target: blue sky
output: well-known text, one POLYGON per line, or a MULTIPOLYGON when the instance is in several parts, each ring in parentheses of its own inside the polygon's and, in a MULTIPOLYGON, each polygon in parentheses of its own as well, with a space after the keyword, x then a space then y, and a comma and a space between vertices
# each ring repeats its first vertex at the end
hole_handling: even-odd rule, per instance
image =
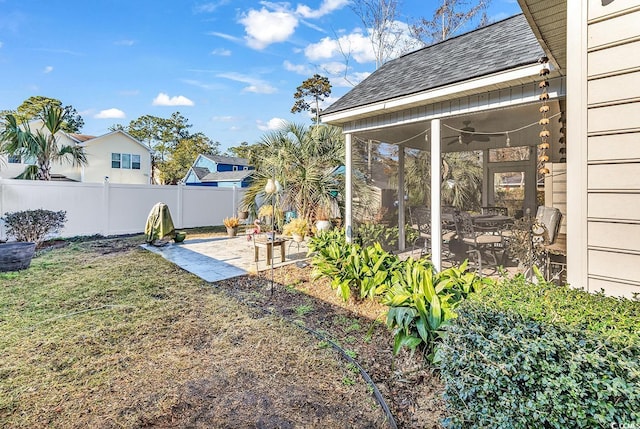
MULTIPOLYGON (((85 120, 84 133, 98 135, 108 132, 110 126, 117 123, 124 125, 145 114, 168 118, 176 110, 188 118, 194 132, 199 131, 221 144, 222 150, 245 141, 255 143, 267 132, 287 121, 310 124, 307 114, 290 114, 296 87, 316 72, 329 78, 333 86, 330 102, 338 98, 375 69, 375 63, 361 22, 349 6, 349 0, 307 0, 296 2, 153 0, 63 1, 21 0, 0 0, 0 109, 14 109, 30 96, 39 95, 60 99, 64 105, 72 104, 85 120), (348 65, 338 46, 351 53, 348 65)), ((430 18, 439 0, 400 0, 399 20, 407 22, 423 17, 430 18)), ((493 0, 489 12, 490 19, 499 20, 520 12, 516 0, 493 0)))

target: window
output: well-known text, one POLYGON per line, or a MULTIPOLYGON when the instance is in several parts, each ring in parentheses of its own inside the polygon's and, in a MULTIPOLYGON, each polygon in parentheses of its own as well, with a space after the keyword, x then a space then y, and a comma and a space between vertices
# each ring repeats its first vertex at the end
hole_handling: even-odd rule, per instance
POLYGON ((249 167, 245 166, 244 165, 243 170, 248 170, 248 168, 249 167))
POLYGON ((22 162, 21 155, 9 155, 8 158, 8 163, 13 164, 21 164, 22 162))
POLYGON ((112 168, 132 169, 141 170, 141 156, 136 154, 116 153, 112 153, 112 158, 111 160, 112 164, 112 168))
POLYGON ((238 171, 238 166, 234 165, 233 167, 233 171, 238 171))

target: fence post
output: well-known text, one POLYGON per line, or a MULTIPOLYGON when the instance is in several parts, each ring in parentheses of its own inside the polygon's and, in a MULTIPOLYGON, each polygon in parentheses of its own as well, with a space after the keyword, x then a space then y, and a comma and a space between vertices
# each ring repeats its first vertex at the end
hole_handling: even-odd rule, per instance
POLYGON ((102 226, 102 230, 101 234, 106 237, 110 235, 110 218, 109 220, 110 212, 110 188, 109 177, 105 176, 103 184, 103 217, 104 215, 102 226))
POLYGON ((178 228, 183 228, 183 217, 184 209, 183 205, 184 203, 184 198, 183 193, 185 184, 180 182, 177 186, 177 211, 178 209, 177 218, 177 223, 175 226, 178 228))

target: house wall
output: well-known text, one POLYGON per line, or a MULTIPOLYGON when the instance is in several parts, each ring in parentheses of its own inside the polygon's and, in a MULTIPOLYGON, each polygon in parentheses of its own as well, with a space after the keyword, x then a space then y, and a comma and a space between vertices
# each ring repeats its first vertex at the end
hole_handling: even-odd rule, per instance
MULTIPOLYGON (((234 215, 241 199, 244 194, 244 190, 229 188, 225 189, 210 187, 141 185, 102 183, 46 182, 2 179, 0 183, 0 217, 9 212, 41 208, 56 211, 64 209, 67 213, 67 222, 64 229, 59 235, 65 237, 100 234, 105 236, 143 232, 148 215, 152 207, 159 202, 167 204, 176 228, 188 228, 201 226, 222 225, 225 217, 234 215)), ((0 225, 0 238, 6 239, 4 225, 0 225)))
POLYGON ((635 292, 640 292, 640 56, 640 5, 637 0, 616 0, 612 2, 589 0, 586 23, 587 32, 586 75, 586 119, 587 229, 588 287, 591 292, 603 288, 608 294, 630 296, 635 292))
POLYGON ((87 141, 85 149, 87 155, 88 165, 84 167, 82 181, 89 183, 102 183, 107 175, 111 183, 142 184, 150 184, 151 160, 149 151, 143 146, 121 133, 112 133, 87 141), (111 159, 112 153, 122 153, 135 155, 139 155, 141 163, 140 169, 134 169, 112 168, 111 159))

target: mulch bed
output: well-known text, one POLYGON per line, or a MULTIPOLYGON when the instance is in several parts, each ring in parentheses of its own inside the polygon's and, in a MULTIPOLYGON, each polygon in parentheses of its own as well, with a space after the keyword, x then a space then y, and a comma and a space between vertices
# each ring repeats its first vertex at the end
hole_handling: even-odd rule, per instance
POLYGON ((268 271, 256 276, 246 276, 218 282, 213 285, 239 300, 257 308, 256 317, 263 313, 275 314, 293 323, 301 324, 314 331, 321 333, 350 352, 355 352, 356 359, 372 378, 384 397, 399 427, 404 428, 441 428, 440 421, 444 416, 444 404, 441 398, 443 387, 437 373, 425 363, 419 354, 410 355, 406 350, 394 357, 392 353, 393 337, 384 324, 385 307, 369 300, 343 302, 331 288, 328 279, 312 280, 310 266, 301 267, 294 264, 275 269, 273 273, 273 285, 271 281, 272 273, 268 271))

